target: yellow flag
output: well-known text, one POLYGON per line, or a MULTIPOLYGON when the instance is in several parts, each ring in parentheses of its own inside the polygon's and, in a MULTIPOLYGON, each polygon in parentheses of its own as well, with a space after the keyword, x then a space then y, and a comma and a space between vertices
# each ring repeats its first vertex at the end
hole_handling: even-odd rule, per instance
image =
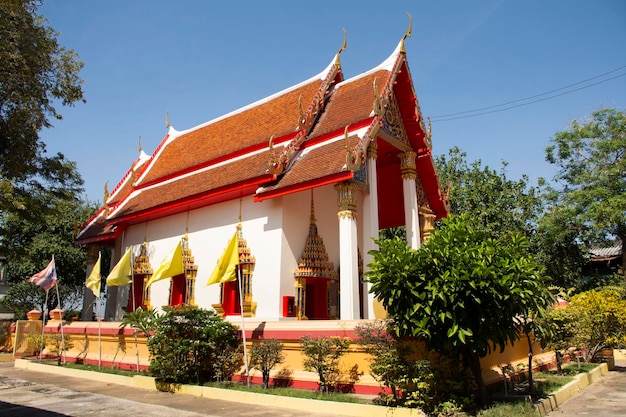
POLYGON ((173 250, 167 255, 158 268, 146 284, 146 288, 158 281, 184 273, 184 266, 182 254, 182 247, 180 241, 173 250))
POLYGON ((109 274, 106 280, 107 286, 122 286, 127 285, 131 283, 131 279, 129 278, 131 275, 131 251, 129 247, 120 260, 114 267, 109 274))
POLYGON ((207 286, 220 282, 227 282, 236 280, 236 267, 239 263, 239 256, 237 232, 235 232, 224 252, 219 260, 206 285, 207 286))
POLYGON ((98 298, 100 297, 101 289, 101 275, 100 271, 101 267, 101 254, 99 251, 99 255, 97 260, 85 282, 85 286, 92 291, 95 297, 98 298))

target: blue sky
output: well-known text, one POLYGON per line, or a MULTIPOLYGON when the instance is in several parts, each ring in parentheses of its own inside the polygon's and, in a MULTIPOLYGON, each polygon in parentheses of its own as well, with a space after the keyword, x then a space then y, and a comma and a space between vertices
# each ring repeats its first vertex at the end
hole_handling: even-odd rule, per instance
POLYGON ((533 181, 538 177, 552 178, 556 170, 544 160, 544 150, 553 135, 573 120, 583 118, 603 106, 626 110, 626 2, 622 0, 432 1, 308 1, 110 0, 104 1, 48 0, 39 11, 59 33, 60 44, 77 52, 86 67, 81 71, 87 103, 60 109, 64 117, 41 135, 50 152, 61 152, 76 163, 85 181, 86 199, 101 202, 106 180, 111 191, 138 155, 137 140, 140 135, 143 150, 150 155, 166 134, 165 113, 176 130, 185 130, 270 95, 317 74, 327 66, 343 42, 343 27, 348 33, 347 50, 340 55, 346 79, 377 65, 390 55, 408 28, 407 11, 413 16, 413 34, 406 42, 407 58, 423 114, 432 118, 434 155, 443 154, 455 145, 467 152, 469 162, 480 159, 485 165, 499 169, 502 160, 508 162, 507 177, 515 179, 526 173, 533 181), (463 113, 490 107, 480 112, 463 113))

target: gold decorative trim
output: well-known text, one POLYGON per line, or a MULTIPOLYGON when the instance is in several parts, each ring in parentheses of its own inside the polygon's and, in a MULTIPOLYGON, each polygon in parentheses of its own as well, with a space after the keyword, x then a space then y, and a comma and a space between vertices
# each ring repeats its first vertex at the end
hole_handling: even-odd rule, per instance
POLYGON ((356 171, 361 168, 362 163, 362 159, 361 152, 353 150, 350 146, 348 133, 349 129, 349 125, 346 125, 344 131, 344 135, 346 155, 346 168, 352 171, 356 171))
POLYGON ((109 211, 108 200, 110 196, 108 188, 108 181, 106 181, 104 185, 103 205, 104 212, 105 216, 109 214, 109 211))
POLYGON ((425 137, 426 144, 429 149, 432 149, 432 126, 430 118, 428 118, 428 128, 425 137))
POLYGON ((412 151, 409 151, 398 154, 399 159, 400 157, 401 171, 401 175, 403 179, 411 179, 415 180, 417 178, 416 163, 416 153, 412 151))
POLYGON ((406 53, 406 49, 405 48, 404 43, 407 37, 410 37, 412 33, 412 17, 410 13, 408 12, 407 11, 407 15, 409 18, 409 26, 406 32, 401 41, 401 45, 400 52, 405 53, 406 53))
POLYGON ((347 218, 356 219, 357 215, 357 197, 360 186, 351 181, 335 184, 335 188, 338 192, 338 218, 347 218))
POLYGON ((340 54, 346 49, 347 43, 347 30, 344 28, 342 28, 344 35, 342 46, 341 46, 336 55, 335 61, 335 65, 336 65, 341 68, 340 58, 340 54))
POLYGON ((370 141, 366 151, 367 159, 370 160, 376 160, 377 158, 377 149, 378 145, 376 140, 375 139, 370 141))

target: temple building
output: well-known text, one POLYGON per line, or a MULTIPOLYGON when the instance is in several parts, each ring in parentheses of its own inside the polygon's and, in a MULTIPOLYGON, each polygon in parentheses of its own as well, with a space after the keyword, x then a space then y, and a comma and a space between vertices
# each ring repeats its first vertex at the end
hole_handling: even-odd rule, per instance
POLYGON ((228 317, 242 314, 255 320, 345 320, 370 319, 385 315, 363 280, 380 229, 406 225, 407 244, 416 249, 427 238, 435 220, 448 215, 446 198, 440 186, 433 162, 430 127, 422 115, 408 66, 404 43, 410 29, 389 57, 370 70, 345 80, 340 58, 346 41, 324 70, 313 77, 256 102, 190 129, 178 131, 166 121, 167 133, 151 156, 140 149, 138 158, 110 193, 106 189, 103 205, 81 229, 75 243, 89 246, 88 274, 101 246, 112 249, 112 265, 130 248, 133 256, 131 285, 107 288, 106 320, 119 321, 125 312, 141 306, 157 308, 186 304, 214 310, 228 317), (237 280, 206 286, 232 235, 236 234, 240 269, 237 280), (147 285, 163 259, 179 243, 182 247, 185 272, 147 285))

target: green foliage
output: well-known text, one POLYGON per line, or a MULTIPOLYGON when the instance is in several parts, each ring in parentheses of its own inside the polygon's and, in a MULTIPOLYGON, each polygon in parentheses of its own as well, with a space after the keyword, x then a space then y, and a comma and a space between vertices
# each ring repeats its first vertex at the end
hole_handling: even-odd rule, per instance
POLYGON ((428 348, 452 356, 460 355, 472 371, 481 390, 481 398, 486 399, 479 360, 497 346, 503 351, 507 344, 517 341, 524 331, 519 317, 541 316, 554 299, 547 288, 548 277, 543 274, 543 269, 528 252, 528 241, 518 233, 511 233, 496 240, 483 231, 475 230, 467 215, 459 216, 450 215, 419 250, 412 250, 400 239, 378 241, 379 249, 371 252, 373 256, 368 278, 372 285, 372 291, 393 318, 396 331, 399 336, 413 336, 424 340, 428 348))
MULTIPOLYGON (((48 296, 48 302, 44 309, 45 295, 45 291, 40 287, 25 280, 12 285, 9 289, 5 297, 0 301, 0 305, 13 312, 16 320, 23 320, 27 318, 26 313, 36 307, 40 311, 51 311, 59 305, 56 290, 50 290, 48 296)), ((60 307, 65 311, 74 310, 81 307, 82 299, 82 286, 69 286, 58 284, 58 289, 60 297, 60 307)))
POLYGON ((261 371, 262 375, 264 388, 268 388, 269 386, 270 373, 273 368, 284 361, 283 344, 275 338, 254 343, 252 346, 250 356, 250 366, 261 371))
POLYGON ((547 341, 547 346, 555 349, 557 353, 557 360, 568 348, 575 348, 580 351, 585 362, 590 362, 602 348, 623 348, 626 344, 626 301, 618 289, 607 288, 602 290, 593 290, 574 295, 567 306, 553 309, 545 320, 554 330, 554 336, 547 341))
POLYGON ((317 373, 319 379, 318 383, 320 392, 327 392, 331 390, 335 382, 334 377, 339 374, 339 361, 349 347, 350 341, 346 338, 341 338, 336 336, 315 338, 308 335, 300 338, 303 352, 306 358, 303 363, 305 370, 317 373))
POLYGON ((382 399, 385 405, 412 407, 419 408, 425 411, 433 410, 433 381, 434 375, 428 360, 415 360, 409 344, 401 341, 388 330, 392 323, 388 321, 378 321, 359 323, 354 330, 358 338, 357 343, 363 347, 364 351, 371 356, 370 370, 372 375, 377 381, 391 390, 391 396, 387 399, 382 395, 382 399))
POLYGON ((148 339, 151 337, 157 323, 158 317, 153 309, 145 309, 139 307, 134 311, 125 313, 119 327, 123 330, 128 326, 134 329, 133 337, 140 335, 148 339))
POLYGON ((80 200, 55 198, 49 195, 40 195, 42 204, 46 206, 45 210, 37 212, 31 212, 30 210, 0 214, 0 252, 6 255, 6 274, 8 282, 15 283, 23 281, 42 269, 49 263, 54 254, 59 283, 68 286, 82 286, 85 280, 86 246, 74 246, 74 237, 77 225, 81 224, 89 219, 95 208, 80 200))
POLYGON ((158 381, 178 383, 192 383, 201 384, 206 381, 223 380, 231 379, 235 362, 240 367, 242 358, 239 347, 240 343, 236 328, 212 311, 189 306, 164 307, 165 313, 154 322, 154 333, 147 343, 151 357, 150 372, 158 381))
POLYGON ((478 160, 470 164, 466 161, 466 154, 456 146, 449 150, 448 155, 441 155, 436 158, 437 171, 441 184, 449 184, 450 213, 456 215, 467 214, 474 227, 487 233, 490 237, 498 238, 512 232, 519 232, 530 238, 541 209, 540 189, 529 184, 528 177, 524 176, 519 180, 515 181, 507 178, 506 173, 507 162, 503 162, 500 171, 493 170, 478 160))
POLYGON ((29 188, 40 188, 41 181, 65 184, 73 179, 71 173, 67 171, 64 156, 60 154, 47 158, 45 144, 39 139, 39 133, 42 128, 52 127, 50 119, 62 119, 54 106, 55 102, 67 106, 83 100, 82 80, 77 76, 83 65, 74 51, 65 49, 57 41, 58 34, 47 25, 47 21, 36 13, 41 2, 37 0, 3 1, 0 7, 0 19, 3 23, 0 27, 0 61, 3 69, 0 73, 0 211, 20 209, 28 205, 30 192, 24 192, 29 188))
MULTIPOLYGON (((605 108, 592 113, 591 117, 583 121, 573 121, 567 130, 556 133, 546 151, 546 159, 559 168, 555 179, 562 184, 562 188, 552 192, 552 211, 566 218, 568 223, 563 226, 576 232, 579 239, 584 242, 604 241, 609 236, 615 236, 621 239, 624 248, 626 245, 626 112, 605 108)), ((626 253, 623 249, 622 270, 626 270, 626 253)))

